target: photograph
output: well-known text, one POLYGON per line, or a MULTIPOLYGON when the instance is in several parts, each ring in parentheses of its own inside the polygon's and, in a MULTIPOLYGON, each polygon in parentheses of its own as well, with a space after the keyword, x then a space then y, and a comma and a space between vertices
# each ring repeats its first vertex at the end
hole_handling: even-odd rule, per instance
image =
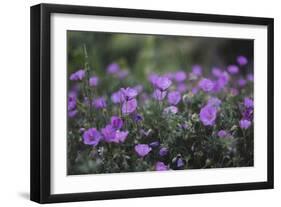
POLYGON ((254 167, 254 39, 204 37, 198 36, 179 36, 155 34, 137 34, 67 30, 67 84, 67 96, 67 175, 118 173, 128 173, 150 171, 199 170, 214 168, 221 168, 254 167))

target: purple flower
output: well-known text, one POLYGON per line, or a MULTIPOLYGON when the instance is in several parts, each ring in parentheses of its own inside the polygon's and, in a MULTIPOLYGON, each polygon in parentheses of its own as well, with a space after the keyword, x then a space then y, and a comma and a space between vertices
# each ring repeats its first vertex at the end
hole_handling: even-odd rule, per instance
POLYGON ((169 114, 169 113, 174 114, 176 114, 178 112, 178 108, 175 106, 170 106, 168 107, 167 107, 164 109, 164 113, 169 114))
POLYGON ((132 99, 128 101, 123 103, 122 106, 122 113, 125 114, 130 114, 134 112, 137 108, 137 101, 136 99, 132 99))
POLYGON ((239 78, 237 82, 240 87, 244 87, 247 83, 247 81, 245 79, 241 78, 240 79, 239 78))
POLYGON ((252 75, 251 73, 247 75, 247 80, 249 81, 253 81, 254 79, 253 73, 252 75))
POLYGON ((248 107, 250 108, 245 108, 247 109, 243 111, 242 116, 243 114, 243 119, 250 120, 254 119, 253 118, 253 116, 254 110, 253 112, 253 107, 248 107))
POLYGON ((68 116, 71 118, 75 117, 77 115, 78 111, 76 110, 71 110, 73 111, 68 111, 68 116))
POLYGON ((145 144, 136 144, 134 148, 137 154, 141 157, 143 157, 147 155, 152 149, 149 145, 145 144))
POLYGON ((92 76, 89 80, 89 85, 93 87, 93 86, 97 86, 99 81, 99 78, 96 76, 92 76))
POLYGON ((216 118, 217 110, 215 107, 208 105, 207 105, 202 108, 201 107, 200 114, 200 119, 203 124, 203 125, 208 126, 213 126, 215 122, 216 118))
POLYGON ((251 125, 251 121, 245 119, 241 119, 243 120, 240 120, 239 124, 241 129, 248 129, 251 125))
POLYGON ((238 64, 242 66, 246 65, 248 62, 247 58, 244 56, 241 55, 236 58, 238 59, 236 59, 238 64))
POLYGON ((153 141, 155 142, 151 142, 149 145, 149 146, 155 148, 153 147, 158 147, 160 145, 159 141, 153 141))
POLYGON ((169 92, 168 97, 168 103, 172 105, 176 105, 180 102, 181 98, 181 96, 180 92, 176 91, 171 91, 173 92, 169 92))
POLYGON ((187 91, 187 87, 185 83, 179 83, 177 86, 177 91, 180 91, 178 92, 183 93, 187 91))
POLYGON ((162 91, 158 89, 155 89, 152 95, 155 100, 161 101, 166 97, 167 91, 162 91))
POLYGON ((217 84, 218 84, 220 88, 224 88, 223 87, 228 84, 229 80, 229 74, 226 72, 222 72, 218 78, 217 80, 217 84))
POLYGON ((214 67, 212 70, 213 77, 214 76, 219 78, 221 76, 222 72, 222 70, 220 68, 214 67))
POLYGON ((126 101, 130 100, 134 98, 138 95, 138 92, 134 89, 129 87, 125 89, 123 88, 120 89, 121 92, 126 101))
POLYGON ((155 170, 158 171, 164 171, 168 170, 168 166, 167 166, 162 162, 158 162, 160 161, 156 162, 155 166, 155 170))
POLYGON ((70 111, 76 109, 76 93, 71 93, 70 91, 68 98, 68 111, 70 111))
POLYGON ((202 75, 202 67, 199 65, 193 65, 192 68, 192 73, 194 76, 198 76, 197 77, 202 75))
POLYGON ((139 122, 143 120, 143 116, 140 114, 137 113, 133 114, 133 119, 135 122, 139 122))
POLYGON ((114 142, 115 140, 116 131, 114 127, 111 125, 106 125, 106 127, 101 129, 101 132, 105 141, 108 142, 114 142))
POLYGON ((122 92, 120 91, 116 91, 118 92, 114 92, 111 96, 111 99, 113 103, 118 104, 116 103, 121 103, 125 101, 125 98, 122 92))
POLYGON ((154 86, 156 86, 157 78, 158 80, 159 75, 153 73, 149 75, 148 78, 150 83, 154 86))
POLYGON ((212 80, 205 78, 203 79, 199 82, 199 86, 203 91, 208 92, 212 91, 214 87, 214 82, 212 80))
POLYGON ((121 131, 117 130, 115 134, 115 141, 113 142, 122 143, 123 143, 127 137, 129 132, 127 131, 121 131))
POLYGON ((165 91, 166 90, 171 86, 172 82, 169 78, 165 77, 158 77, 156 81, 156 87, 162 91, 165 91))
POLYGON ((227 68, 228 72, 231 74, 235 74, 239 73, 239 67, 236 65, 229 65, 227 68))
POLYGON ((185 161, 181 158, 179 158, 176 163, 177 168, 181 169, 182 168, 184 167, 185 163, 185 161))
POLYGON ((159 155, 162 157, 167 155, 168 153, 168 148, 164 147, 162 147, 159 151, 159 155))
POLYGON ((212 97, 208 100, 207 105, 217 108, 220 107, 221 103, 221 100, 216 97, 212 97))
POLYGON ((123 124, 123 121, 120 117, 116 116, 112 116, 111 119, 111 124, 115 129, 119 129, 122 128, 123 124))
POLYGON ((102 137, 99 131, 95 128, 91 128, 87 130, 83 133, 83 138, 84 144, 95 146, 98 145, 98 144, 102 138, 102 137))
POLYGON ((254 106, 254 103, 252 99, 247 97, 244 98, 244 103, 245 107, 249 108, 254 106))
POLYGON ((117 74, 115 73, 119 72, 120 68, 118 64, 117 63, 113 63, 107 66, 107 73, 112 74, 117 74))
POLYGON ((184 82, 182 81, 186 80, 187 76, 186 78, 186 73, 183 71, 177 71, 174 75, 174 77, 175 81, 180 82, 184 82))
POLYGON ((220 138, 226 138, 224 137, 228 136, 228 132, 224 130, 220 130, 217 134, 220 138))
POLYGON ((79 70, 75 72, 70 75, 70 80, 74 81, 78 80, 82 80, 85 76, 85 71, 82 69, 79 70))
POLYGON ((191 91, 193 95, 194 94, 197 94, 199 90, 197 87, 193 87, 191 91))
POLYGON ((94 99, 93 98, 92 105, 97 109, 99 109, 106 108, 107 104, 106 106, 106 102, 105 98, 101 97, 98 98, 94 99))

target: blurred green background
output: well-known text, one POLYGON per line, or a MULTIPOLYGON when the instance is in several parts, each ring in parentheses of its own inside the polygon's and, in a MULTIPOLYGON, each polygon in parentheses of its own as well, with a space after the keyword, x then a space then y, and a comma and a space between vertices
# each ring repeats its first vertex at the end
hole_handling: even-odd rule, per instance
POLYGON ((104 75, 107 67, 110 63, 115 62, 119 64, 124 69, 128 69, 131 75, 137 76, 139 80, 146 78, 147 74, 154 72, 158 72, 163 73, 168 71, 172 71, 180 69, 190 71, 193 64, 200 64, 203 68, 203 73, 208 74, 211 68, 215 66, 224 68, 228 64, 236 64, 236 55, 244 55, 249 58, 249 63, 252 64, 253 56, 253 40, 217 38, 178 36, 156 35, 130 34, 113 33, 99 32, 67 31, 68 50, 67 48, 68 59, 68 74, 69 74, 80 68, 84 68, 85 56, 83 46, 85 45, 88 53, 91 70, 94 70, 97 75, 104 75))

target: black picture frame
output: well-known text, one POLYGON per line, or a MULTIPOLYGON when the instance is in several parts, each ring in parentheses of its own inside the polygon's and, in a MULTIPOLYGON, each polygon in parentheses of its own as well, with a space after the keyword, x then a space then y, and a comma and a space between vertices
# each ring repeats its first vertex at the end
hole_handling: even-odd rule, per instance
POLYGON ((31 162, 30 187, 31 195, 30 199, 36 202, 45 203, 79 201, 126 198, 153 196, 159 196, 185 194, 206 193, 214 192, 235 191, 261 189, 271 189, 274 185, 274 151, 273 143, 274 121, 274 73, 273 69, 274 35, 274 20, 270 18, 220 15, 187 13, 175 12, 129 9, 111 8, 80 6, 47 4, 40 4, 31 7, 31 84, 31 162), (68 194, 50 194, 50 171, 51 167, 50 158, 50 151, 51 109, 51 94, 50 47, 50 31, 51 33, 50 16, 52 13, 61 13, 91 15, 142 18, 173 20, 216 23, 231 23, 236 24, 259 25, 267 26, 267 39, 268 43, 267 54, 268 63, 267 68, 268 77, 267 92, 267 107, 268 116, 267 125, 268 129, 267 140, 267 182, 255 182, 232 184, 207 185, 199 186, 177 187, 114 191, 98 192, 91 192, 68 194))

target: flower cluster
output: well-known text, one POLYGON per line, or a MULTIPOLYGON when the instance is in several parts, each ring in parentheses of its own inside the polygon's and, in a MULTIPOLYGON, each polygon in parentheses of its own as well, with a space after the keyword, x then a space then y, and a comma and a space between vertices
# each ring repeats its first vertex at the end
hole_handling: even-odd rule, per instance
POLYGON ((135 74, 130 74, 128 69, 124 69, 117 63, 112 63, 106 66, 106 76, 100 76, 88 68, 78 70, 69 76, 70 85, 68 93, 68 170, 70 174, 101 173, 146 171, 151 170, 161 171, 189 169, 247 166, 253 165, 253 119, 254 111, 253 88, 253 74, 247 57, 240 55, 235 59, 236 63, 224 66, 206 69, 197 63, 189 68, 165 73, 147 73, 147 81, 138 82, 131 78, 135 74), (117 87, 113 82, 118 82, 117 87))

